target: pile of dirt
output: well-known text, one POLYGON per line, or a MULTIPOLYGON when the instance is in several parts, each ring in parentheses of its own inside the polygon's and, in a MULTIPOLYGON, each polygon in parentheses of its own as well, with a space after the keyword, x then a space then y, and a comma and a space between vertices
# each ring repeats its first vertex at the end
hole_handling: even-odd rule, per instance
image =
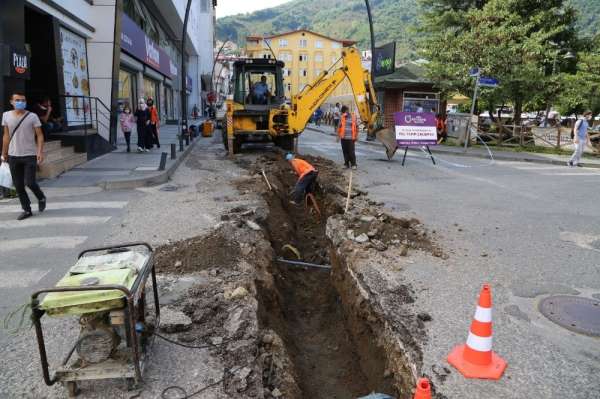
POLYGON ((215 267, 225 269, 230 269, 237 264, 240 256, 240 246, 223 236, 221 232, 217 231, 209 234, 208 236, 196 237, 166 245, 161 246, 156 250, 155 259, 155 266, 158 273, 163 273, 180 274, 197 272, 215 267))

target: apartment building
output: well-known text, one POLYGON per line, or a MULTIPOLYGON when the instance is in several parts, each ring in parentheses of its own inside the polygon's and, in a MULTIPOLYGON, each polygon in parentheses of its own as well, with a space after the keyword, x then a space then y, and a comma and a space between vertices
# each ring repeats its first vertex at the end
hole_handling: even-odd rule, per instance
MULTIPOLYGON (((341 66, 341 55, 343 48, 354 45, 356 42, 350 40, 336 39, 307 30, 299 30, 270 36, 247 36, 245 54, 251 58, 275 58, 285 63, 284 76, 285 96, 289 98, 294 94, 298 93, 317 78, 322 72, 336 66, 341 66)), ((335 91, 333 95, 327 100, 328 103, 339 102, 346 103, 352 101, 352 91, 348 82, 343 82, 335 91)))

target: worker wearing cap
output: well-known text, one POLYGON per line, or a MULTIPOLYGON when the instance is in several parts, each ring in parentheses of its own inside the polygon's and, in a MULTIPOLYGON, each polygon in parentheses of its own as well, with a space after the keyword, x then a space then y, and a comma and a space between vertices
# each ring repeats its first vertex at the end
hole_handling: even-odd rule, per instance
POLYGON ((314 191, 314 187, 318 174, 318 170, 306 161, 295 157, 292 153, 287 153, 286 159, 299 177, 292 194, 292 199, 290 202, 296 205, 300 204, 305 195, 314 191))

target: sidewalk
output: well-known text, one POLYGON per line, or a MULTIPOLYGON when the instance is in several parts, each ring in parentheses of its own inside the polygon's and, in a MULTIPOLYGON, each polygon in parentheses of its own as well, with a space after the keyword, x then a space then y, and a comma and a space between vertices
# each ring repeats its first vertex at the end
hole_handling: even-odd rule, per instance
MULTIPOLYGON (((166 182, 195 144, 202 137, 196 137, 187 147, 184 140, 184 151, 180 153, 179 142, 177 136, 179 132, 179 125, 162 125, 160 129, 160 136, 161 148, 155 148, 146 153, 137 153, 137 140, 136 133, 132 132, 131 145, 131 152, 127 154, 124 136, 119 134, 116 150, 96 158, 66 172, 56 178, 44 180, 40 183, 44 187, 80 187, 99 186, 106 190, 125 189, 158 184, 166 182), (167 152, 167 162, 163 171, 158 171, 162 152, 167 152), (171 143, 176 144, 176 160, 171 159, 171 143)), ((193 120, 194 125, 202 123, 203 119, 193 120)))
MULTIPOLYGON (((495 161, 527 162, 545 164, 560 165, 565 166, 571 156, 564 155, 522 152, 498 151, 491 145, 490 150, 495 161)), ((464 152, 464 148, 455 146, 438 145, 430 147, 433 154, 446 154, 456 156, 490 159, 488 151, 485 148, 473 147, 468 148, 467 153, 464 152)), ((596 159, 585 157, 582 160, 582 166, 589 168, 600 168, 600 158, 596 159)), ((306 128, 309 130, 319 132, 324 134, 335 135, 332 127, 328 126, 317 127, 312 124, 306 128)), ((358 140, 361 144, 364 144, 383 147, 381 143, 377 141, 368 141, 363 137, 358 140)), ((414 151, 421 152, 420 148, 409 148, 409 151, 414 151)), ((394 157, 402 156, 400 147, 394 157)))

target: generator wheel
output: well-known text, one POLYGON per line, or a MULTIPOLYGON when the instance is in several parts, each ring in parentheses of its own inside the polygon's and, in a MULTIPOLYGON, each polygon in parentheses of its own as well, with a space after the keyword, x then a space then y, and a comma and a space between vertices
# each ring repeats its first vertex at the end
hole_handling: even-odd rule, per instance
POLYGON ((76 398, 79 393, 76 382, 70 381, 68 382, 66 382, 66 386, 67 394, 69 398, 76 398))
POLYGON ((293 151, 294 149, 294 137, 291 135, 287 135, 280 137, 276 138, 275 144, 282 149, 286 151, 293 151))

